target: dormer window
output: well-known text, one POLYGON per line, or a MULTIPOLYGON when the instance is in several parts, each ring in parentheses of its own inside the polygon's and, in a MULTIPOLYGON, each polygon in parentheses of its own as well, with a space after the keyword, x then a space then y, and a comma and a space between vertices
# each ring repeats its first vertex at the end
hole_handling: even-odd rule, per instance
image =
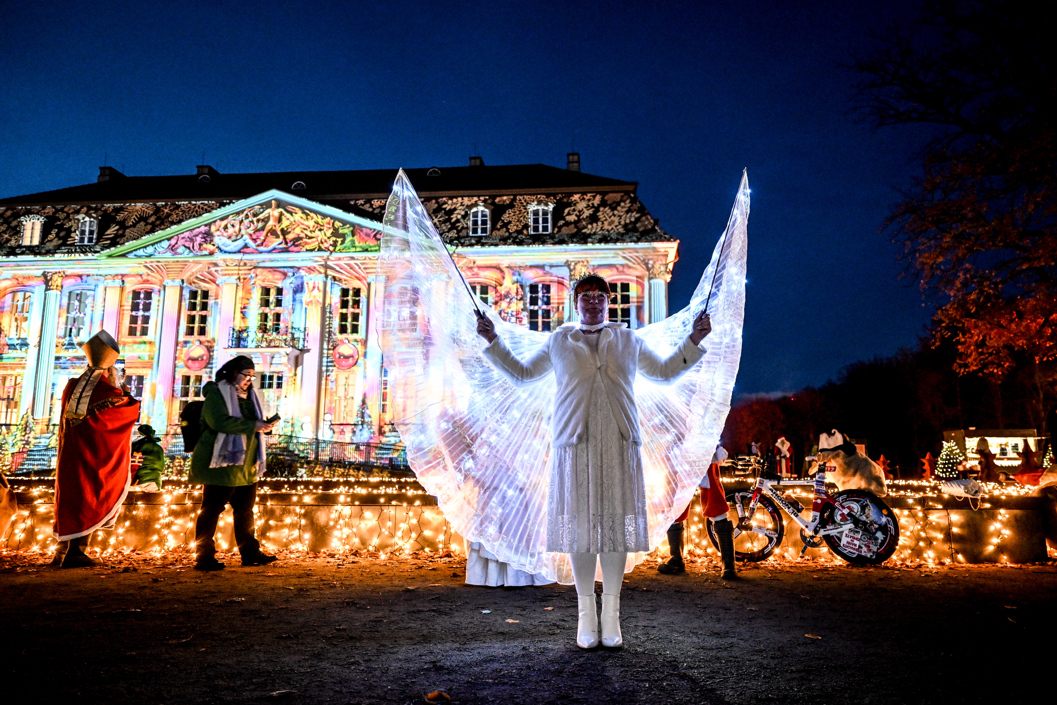
POLYGON ((94 245, 97 241, 97 236, 98 222, 95 218, 87 217, 82 217, 78 224, 76 245, 94 245))
POLYGON ((551 215, 554 204, 548 204, 532 203, 528 208, 530 231, 531 234, 549 234, 552 230, 552 220, 551 215))
POLYGON ((45 220, 43 216, 35 215, 27 215, 19 219, 23 226, 22 235, 22 245, 40 245, 43 226, 45 220))
POLYGON ((307 188, 305 182, 298 180, 300 181, 295 181, 292 185, 292 190, 303 190, 307 188))
POLYGON ((478 205, 470 211, 469 232, 470 236, 488 236, 490 227, 490 215, 488 209, 482 205, 478 205))

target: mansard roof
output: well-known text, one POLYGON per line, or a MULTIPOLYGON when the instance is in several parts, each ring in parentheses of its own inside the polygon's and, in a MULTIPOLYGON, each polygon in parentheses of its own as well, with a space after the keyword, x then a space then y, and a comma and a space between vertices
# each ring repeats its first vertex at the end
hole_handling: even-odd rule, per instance
MULTIPOLYGON (((96 183, 0 200, 0 256, 47 256, 57 254, 94 255, 198 219, 208 213, 277 191, 378 223, 396 175, 396 169, 351 171, 221 174, 209 167, 200 167, 197 175, 145 177, 128 177, 105 167, 96 183), (45 216, 40 246, 21 246, 21 218, 27 215, 45 216), (98 220, 96 245, 77 245, 77 224, 85 215, 98 220)), ((662 231, 636 195, 637 184, 539 164, 409 169, 405 170, 445 240, 462 246, 541 245, 672 241, 672 237, 662 231), (552 208, 552 232, 545 235, 529 234, 527 208, 535 202, 552 208), (490 210, 491 232, 485 237, 468 235, 469 210, 482 204, 490 210)))

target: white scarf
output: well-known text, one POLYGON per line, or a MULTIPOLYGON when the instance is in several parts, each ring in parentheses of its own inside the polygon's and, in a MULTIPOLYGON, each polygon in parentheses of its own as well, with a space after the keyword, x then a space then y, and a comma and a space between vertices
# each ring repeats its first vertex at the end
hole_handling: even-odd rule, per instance
MULTIPOLYGON (((245 464, 246 444, 245 436, 238 434, 227 434, 218 431, 209 467, 224 467, 234 465, 245 464)), ((236 387, 228 382, 222 381, 216 384, 224 400, 229 415, 238 418, 243 418, 240 409, 238 396, 236 387)), ((261 477, 265 471, 266 462, 263 438, 258 438, 257 453, 256 478, 261 477)), ((248 390, 248 398, 252 401, 258 420, 263 419, 262 407, 254 390, 251 386, 248 390)))

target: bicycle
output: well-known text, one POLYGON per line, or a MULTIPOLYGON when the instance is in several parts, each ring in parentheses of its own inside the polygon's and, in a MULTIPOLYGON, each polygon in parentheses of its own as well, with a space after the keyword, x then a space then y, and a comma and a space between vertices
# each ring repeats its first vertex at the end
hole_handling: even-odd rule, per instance
MULTIPOLYGON (((735 559, 756 563, 765 560, 780 546, 784 537, 784 526, 779 507, 800 527, 800 537, 804 544, 800 557, 810 548, 818 548, 824 542, 832 552, 852 565, 874 565, 882 563, 893 555, 899 543, 898 521, 892 509, 873 493, 866 490, 849 489, 830 494, 826 488, 824 470, 819 470, 813 480, 784 480, 772 475, 759 474, 750 490, 733 490, 726 493, 727 502, 734 517, 735 559), (787 498, 774 488, 813 486, 814 492, 808 521, 801 516, 807 509, 794 498, 787 498)), ((712 522, 706 522, 709 537, 714 547, 720 549, 712 522)))

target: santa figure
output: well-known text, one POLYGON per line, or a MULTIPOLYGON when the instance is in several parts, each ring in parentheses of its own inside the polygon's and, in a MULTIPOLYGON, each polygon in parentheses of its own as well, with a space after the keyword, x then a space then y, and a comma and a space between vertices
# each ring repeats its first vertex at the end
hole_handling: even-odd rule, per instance
POLYGON ((792 477, 792 457, 791 453, 792 445, 783 435, 775 442, 775 453, 777 460, 777 467, 778 473, 781 477, 786 478, 792 477))
POLYGON ((130 485, 131 432, 139 417, 140 403, 129 394, 115 365, 119 356, 118 344, 108 332, 100 331, 82 346, 89 364, 83 375, 69 381, 63 393, 58 439, 58 451, 56 477, 54 534, 60 544, 52 564, 66 568, 91 566, 97 563, 85 553, 91 534, 98 529, 113 527, 130 485))

